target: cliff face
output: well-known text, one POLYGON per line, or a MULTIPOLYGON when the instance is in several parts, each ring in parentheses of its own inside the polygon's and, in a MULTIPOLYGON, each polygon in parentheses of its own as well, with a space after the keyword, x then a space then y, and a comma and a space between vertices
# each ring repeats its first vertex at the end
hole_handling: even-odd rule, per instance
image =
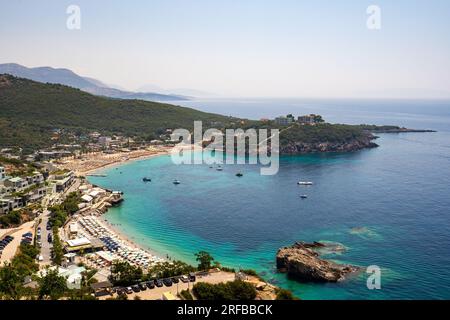
POLYGON ((379 146, 372 141, 377 138, 370 132, 358 126, 353 125, 333 124, 324 123, 315 125, 301 125, 295 124, 280 133, 280 154, 294 154, 324 152, 350 152, 360 150, 366 148, 373 148, 379 146))
POLYGON ((312 142, 294 141, 290 141, 280 146, 280 154, 297 154, 306 153, 329 152, 351 152, 356 151, 367 148, 375 148, 379 145, 371 141, 375 139, 375 136, 368 135, 362 137, 356 138, 352 140, 344 142, 330 142, 326 141, 322 142, 312 142))
POLYGON ((311 244, 301 242, 297 242, 292 247, 285 247, 278 250, 276 258, 277 269, 281 272, 286 272, 291 276, 301 281, 314 282, 335 282, 343 280, 347 274, 357 271, 359 268, 348 265, 341 265, 324 260, 320 258, 318 253, 313 250, 315 248, 325 247, 325 244, 315 242, 311 244))

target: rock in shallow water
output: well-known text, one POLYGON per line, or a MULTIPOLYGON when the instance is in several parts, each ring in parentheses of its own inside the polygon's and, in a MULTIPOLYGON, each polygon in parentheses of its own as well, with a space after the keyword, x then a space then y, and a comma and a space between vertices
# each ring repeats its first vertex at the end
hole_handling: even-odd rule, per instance
POLYGON ((287 272, 289 276, 290 276, 301 281, 314 282, 337 282, 343 280, 347 274, 358 271, 360 269, 354 266, 337 264, 320 258, 318 253, 314 249, 324 248, 326 244, 316 242, 312 243, 296 242, 292 247, 285 247, 278 250, 276 258, 277 269, 281 272, 287 272))

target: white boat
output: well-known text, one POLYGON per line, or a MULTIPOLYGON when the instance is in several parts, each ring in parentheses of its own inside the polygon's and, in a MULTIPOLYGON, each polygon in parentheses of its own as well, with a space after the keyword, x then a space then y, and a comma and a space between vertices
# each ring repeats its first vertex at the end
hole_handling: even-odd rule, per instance
POLYGON ((299 180, 298 185, 313 185, 313 182, 307 181, 300 181, 299 180))
POLYGON ((175 180, 174 179, 173 184, 177 185, 181 183, 179 180, 175 180))
POLYGON ((218 171, 222 171, 224 169, 220 166, 216 169, 218 171))

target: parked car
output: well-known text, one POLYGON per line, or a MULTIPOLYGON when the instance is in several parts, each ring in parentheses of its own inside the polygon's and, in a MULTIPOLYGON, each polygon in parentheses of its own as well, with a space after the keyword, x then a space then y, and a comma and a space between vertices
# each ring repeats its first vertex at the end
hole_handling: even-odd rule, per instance
POLYGON ((126 289, 125 287, 125 291, 128 295, 129 294, 133 293, 132 287, 127 287, 126 289))
POLYGON ((179 277, 173 277, 172 279, 173 283, 179 283, 179 277))
POLYGON ((189 282, 189 278, 185 275, 182 275, 179 279, 184 283, 185 283, 189 282))
POLYGON ((163 281, 164 285, 168 287, 172 286, 172 280, 169 278, 165 278, 167 279, 163 279, 163 281))
POLYGON ((194 282, 196 281, 196 277, 195 273, 191 272, 189 275, 189 280, 190 282, 194 282))
POLYGON ((163 283, 160 279, 156 279, 155 281, 155 285, 158 287, 163 287, 163 283))
POLYGON ((146 283, 144 282, 142 283, 141 284, 140 282, 139 287, 141 291, 145 291, 147 288, 146 283))
POLYGON ((48 242, 51 243, 52 243, 53 238, 52 234, 49 233, 47 239, 48 242))
POLYGON ((151 281, 147 281, 146 284, 149 289, 154 289, 155 287, 155 283, 152 279, 151 281))
POLYGON ((137 293, 141 291, 139 285, 133 285, 132 288, 133 291, 137 293))

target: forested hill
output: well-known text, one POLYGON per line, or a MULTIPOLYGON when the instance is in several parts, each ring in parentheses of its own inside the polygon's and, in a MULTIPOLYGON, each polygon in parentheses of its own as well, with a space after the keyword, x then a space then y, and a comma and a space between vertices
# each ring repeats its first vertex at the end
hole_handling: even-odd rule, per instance
POLYGON ((279 126, 273 121, 266 122, 245 120, 203 112, 188 108, 167 104, 137 100, 124 100, 95 96, 77 89, 57 84, 46 84, 8 75, 0 75, 0 147, 11 146, 18 146, 30 151, 49 146, 53 143, 51 139, 53 129, 63 129, 79 134, 95 131, 105 134, 118 134, 141 138, 148 141, 156 138, 167 129, 185 128, 191 130, 195 120, 203 121, 203 128, 214 127, 219 129, 228 128, 279 128, 282 132, 280 136, 280 148, 282 154, 292 154, 318 152, 348 152, 377 146, 372 141, 375 137, 369 132, 409 132, 413 130, 391 126, 350 125, 321 123, 313 126, 293 124, 288 127, 279 126))
POLYGON ((78 89, 56 84, 46 84, 8 75, 0 75, 0 146, 18 145, 32 149, 49 145, 51 130, 61 128, 84 132, 89 131, 98 131, 104 133, 118 133, 130 136, 151 137, 156 133, 166 128, 192 128, 194 120, 201 120, 206 125, 215 122, 220 122, 225 126, 234 119, 224 116, 207 113, 188 108, 167 104, 137 100, 127 100, 108 98, 91 95, 78 89))

